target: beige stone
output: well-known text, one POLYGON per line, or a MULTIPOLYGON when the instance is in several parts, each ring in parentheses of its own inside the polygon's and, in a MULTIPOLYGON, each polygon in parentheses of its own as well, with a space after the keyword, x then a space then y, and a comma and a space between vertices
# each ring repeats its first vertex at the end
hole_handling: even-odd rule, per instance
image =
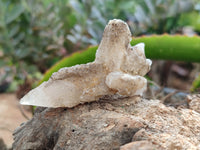
POLYGON ((189 95, 188 94, 187 99, 189 106, 189 108, 196 111, 196 112, 200 113, 200 94, 192 94, 194 95, 189 95))
POLYGON ((151 142, 147 141, 134 141, 136 142, 132 142, 124 145, 120 147, 120 150, 155 150, 156 148, 151 142))
POLYGON ((68 68, 61 68, 58 72, 54 73, 48 81, 43 83, 38 87, 31 91, 21 99, 20 103, 26 105, 31 105, 47 107, 72 107, 82 103, 94 101, 107 95, 111 96, 115 96, 122 97, 127 96, 142 95, 142 94, 146 88, 147 81, 143 76, 150 70, 151 61, 146 58, 144 52, 144 44, 142 43, 136 45, 132 47, 130 44, 131 34, 127 24, 120 20, 115 19, 110 21, 105 28, 103 35, 102 40, 96 53, 96 58, 94 62, 86 64, 78 65, 68 68))

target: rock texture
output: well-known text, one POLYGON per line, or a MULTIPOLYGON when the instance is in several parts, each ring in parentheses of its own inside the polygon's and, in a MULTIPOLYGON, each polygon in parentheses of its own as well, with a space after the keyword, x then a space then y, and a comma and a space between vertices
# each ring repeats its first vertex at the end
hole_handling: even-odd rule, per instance
POLYGON ((96 58, 94 62, 86 64, 78 65, 68 68, 61 68, 58 72, 54 73, 51 77, 48 82, 43 82, 40 86, 32 90, 26 95, 21 99, 20 103, 26 105, 30 105, 48 107, 73 107, 81 103, 91 102, 103 97, 106 95, 122 97, 126 96, 141 95, 146 88, 147 82, 143 76, 149 71, 152 60, 146 59, 144 52, 144 44, 142 43, 138 44, 133 47, 130 44, 131 37, 131 33, 126 23, 120 20, 115 19, 110 21, 105 28, 101 43, 100 44, 96 53, 96 58))
POLYGON ((188 95, 187 98, 188 104, 190 109, 194 110, 199 113, 200 113, 200 94, 194 94, 192 95, 188 95))
POLYGON ((115 99, 105 98, 98 101, 77 106, 73 108, 37 108, 36 112, 33 118, 16 129, 14 133, 14 137, 13 150, 20 150, 32 149, 37 150, 45 149, 64 150, 94 150, 112 150, 114 149, 129 150, 137 149, 135 150, 149 150, 154 149, 159 150, 189 150, 196 150, 200 149, 200 114, 195 111, 188 109, 176 109, 172 107, 167 107, 159 102, 158 100, 146 100, 136 96, 131 98, 115 99))

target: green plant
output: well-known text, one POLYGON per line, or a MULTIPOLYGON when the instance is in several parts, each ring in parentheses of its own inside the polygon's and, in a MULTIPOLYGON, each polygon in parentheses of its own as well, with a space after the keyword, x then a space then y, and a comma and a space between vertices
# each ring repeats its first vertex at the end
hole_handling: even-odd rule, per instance
POLYGON ((133 15, 132 20, 134 20, 132 26, 135 26, 134 35, 141 35, 141 33, 154 34, 170 33, 174 33, 176 30, 177 25, 177 21, 179 20, 181 14, 185 12, 189 12, 193 10, 196 3, 198 3, 193 0, 189 1, 190 0, 177 0, 179 1, 171 0, 139 0, 141 1, 137 1, 137 5, 135 11, 133 15))
POLYGON ((199 74, 194 81, 193 81, 191 90, 192 92, 196 92, 200 87, 200 74, 199 74))
POLYGON ((23 82, 28 75, 33 75, 38 72, 43 72, 67 53, 72 46, 71 42, 65 39, 66 34, 68 34, 70 30, 74 25, 76 21, 75 15, 72 11, 71 7, 67 5, 68 1, 69 0, 52 2, 39 0, 21 0, 17 1, 9 0, 2 0, 0 3, 0 41, 2 56, 1 55, 2 60, 0 63, 1 67, 9 68, 9 75, 15 80, 19 81, 19 84, 23 82))
POLYGON ((144 42, 146 46, 145 47, 145 53, 147 57, 153 59, 168 60, 172 60, 190 62, 200 62, 200 37, 198 36, 191 37, 180 35, 171 35, 166 34, 158 36, 156 35, 139 37, 132 40, 131 44, 134 45, 141 42, 144 42))
POLYGON ((66 37, 80 48, 84 47, 90 44, 97 45, 100 41, 102 36, 103 30, 107 22, 111 19, 116 18, 126 20, 129 25, 133 35, 135 36, 143 34, 150 34, 154 33, 157 34, 161 34, 166 32, 168 33, 172 33, 176 32, 176 29, 178 25, 177 23, 182 13, 192 11, 196 2, 193 0, 192 1, 186 0, 181 0, 177 1, 173 0, 139 0, 141 1, 133 0, 128 0, 125 2, 122 0, 114 1, 116 0, 103 0, 99 1, 91 0, 86 1, 84 0, 71 0, 70 3, 76 12, 77 23, 71 31, 71 34, 66 37))
MULTIPOLYGON (((153 35, 155 36, 146 36, 135 38, 131 41, 131 45, 133 45, 137 44, 141 42, 145 43, 145 53, 147 58, 154 59, 176 60, 178 61, 199 62, 200 62, 200 37, 196 36, 194 37, 190 37, 178 35, 174 36, 166 35, 159 36, 153 35)), ((69 67, 78 64, 82 64, 93 61, 95 58, 95 54, 98 47, 94 46, 89 48, 84 51, 80 52, 78 52, 68 57, 64 58, 55 65, 50 68, 45 74, 43 78, 40 83, 44 82, 42 81, 47 81, 52 74, 54 72, 58 71, 60 68, 65 67, 69 67)))
POLYGON ((178 26, 182 27, 187 26, 191 26, 195 31, 200 32, 200 13, 196 11, 193 11, 189 13, 185 13, 181 14, 180 19, 178 21, 178 26))
POLYGON ((103 31, 105 26, 109 20, 115 18, 124 20, 128 20, 129 16, 133 15, 134 13, 136 1, 134 0, 128 0, 125 2, 122 0, 103 0, 99 1, 93 0, 72 0, 70 1, 69 2, 72 7, 76 12, 77 23, 71 31, 71 34, 67 36, 67 38, 80 48, 86 47, 87 46, 91 44, 93 45, 97 45, 101 39, 103 31))

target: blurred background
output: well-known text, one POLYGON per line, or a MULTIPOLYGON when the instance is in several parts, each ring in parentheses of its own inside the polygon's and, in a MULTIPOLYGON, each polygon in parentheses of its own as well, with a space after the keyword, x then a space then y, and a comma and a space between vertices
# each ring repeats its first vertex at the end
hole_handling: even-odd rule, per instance
MULTIPOLYGON (((136 37, 143 35, 162 34, 166 33, 171 34, 184 34, 188 36, 200 35, 200 1, 198 0, 107 0, 95 1, 97 0, 0 0, 0 93, 5 93, 0 95, 0 138, 4 138, 4 142, 10 146, 12 142, 12 136, 6 135, 7 133, 12 134, 12 132, 20 123, 27 119, 27 116, 31 117, 31 113, 19 107, 17 100, 38 83, 42 78, 45 72, 58 61, 76 51, 85 49, 91 45, 98 45, 101 39, 104 28, 110 19, 116 18, 121 19, 127 22, 131 30, 133 36, 136 37), (12 116, 7 113, 13 111, 12 116), (6 121, 10 118, 15 121, 6 121)), ((152 80, 151 84, 156 84, 157 87, 167 88, 169 94, 174 88, 184 93, 189 92, 193 81, 196 79, 200 71, 200 67, 198 63, 192 63, 157 60, 153 62, 152 70, 147 76, 152 80)))

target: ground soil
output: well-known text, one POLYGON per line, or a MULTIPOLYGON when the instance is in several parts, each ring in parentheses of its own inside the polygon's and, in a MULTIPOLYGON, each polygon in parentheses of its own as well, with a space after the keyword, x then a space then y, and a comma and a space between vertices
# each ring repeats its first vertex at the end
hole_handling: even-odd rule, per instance
MULTIPOLYGON (((22 114, 20 110, 19 100, 17 99, 15 94, 11 93, 13 94, 0 94, 0 138, 2 138, 4 142, 7 146, 7 147, 11 147, 13 142, 13 139, 12 134, 15 129, 23 122, 27 121, 27 120, 22 114)), ((31 118, 31 112, 26 110, 27 109, 22 108, 22 109, 26 115, 30 118, 31 118)))

